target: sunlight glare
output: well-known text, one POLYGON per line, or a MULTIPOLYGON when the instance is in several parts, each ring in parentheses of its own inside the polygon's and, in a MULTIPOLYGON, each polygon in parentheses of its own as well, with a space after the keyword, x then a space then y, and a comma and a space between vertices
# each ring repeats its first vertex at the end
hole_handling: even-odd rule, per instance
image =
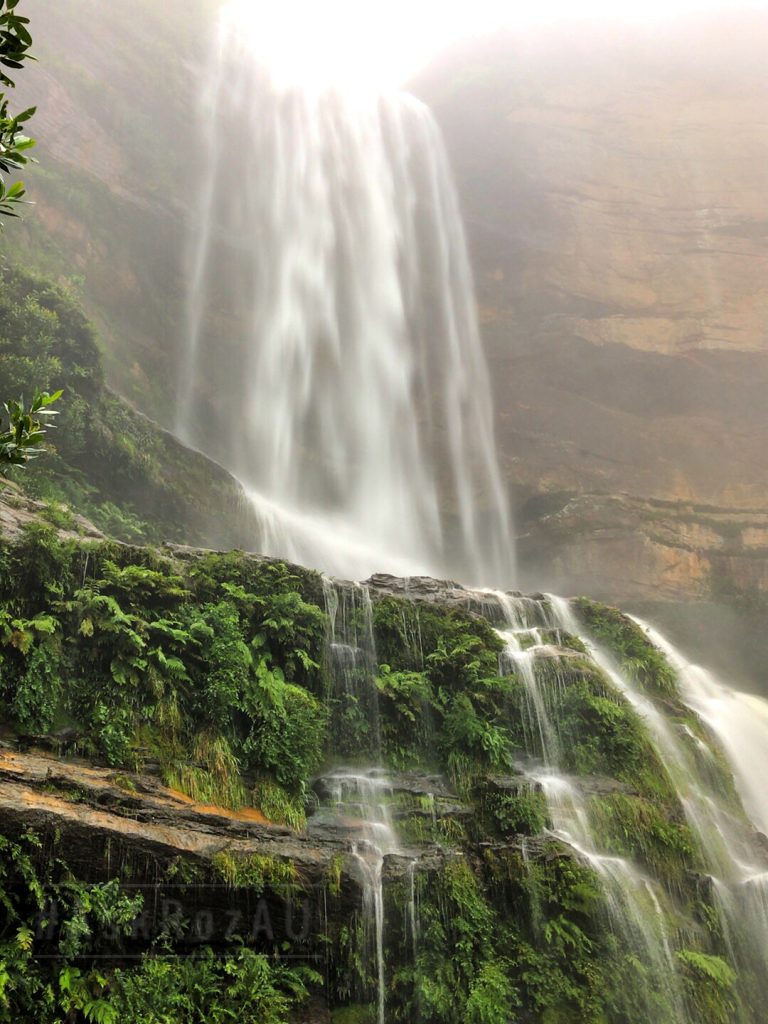
MULTIPOLYGON (((380 89, 400 86, 427 64, 442 49, 461 38, 489 33, 501 28, 522 30, 559 23, 646 24, 730 9, 727 0, 546 0, 531 4, 529 0, 307 0, 231 0, 226 6, 226 17, 233 19, 239 34, 279 85, 325 86, 330 85, 380 89)), ((768 9, 768 0, 746 0, 736 6, 742 9, 768 9)))

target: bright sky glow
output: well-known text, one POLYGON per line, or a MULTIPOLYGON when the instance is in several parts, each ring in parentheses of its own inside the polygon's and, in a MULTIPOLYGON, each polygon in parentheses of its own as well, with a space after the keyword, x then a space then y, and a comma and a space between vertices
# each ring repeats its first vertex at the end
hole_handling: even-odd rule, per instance
POLYGON ((236 19, 238 29, 281 83, 308 86, 334 84, 385 89, 405 82, 446 46, 463 37, 485 34, 501 27, 530 29, 555 23, 601 22, 608 24, 646 25, 719 10, 735 9, 768 10, 768 0, 748 0, 730 3, 726 0, 516 0, 230 0, 228 14, 236 19))

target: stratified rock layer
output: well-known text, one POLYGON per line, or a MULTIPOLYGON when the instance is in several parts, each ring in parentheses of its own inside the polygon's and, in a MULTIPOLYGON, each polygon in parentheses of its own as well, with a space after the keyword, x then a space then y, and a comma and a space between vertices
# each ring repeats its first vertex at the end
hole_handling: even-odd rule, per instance
MULTIPOLYGON (((765 14, 627 30, 595 27, 504 36, 457 50, 416 83, 417 92, 434 107, 446 135, 467 219, 499 415, 497 428, 507 474, 524 498, 532 494, 592 495, 576 512, 558 520, 555 555, 548 559, 536 543, 538 566, 564 590, 596 589, 620 600, 645 598, 654 583, 664 600, 708 595, 717 539, 699 534, 700 505, 722 520, 737 511, 745 518, 768 505, 766 385, 768 381, 768 138, 764 128, 768 106, 768 81, 764 68, 765 14), (675 502, 659 513, 671 523, 661 544, 655 502, 675 502), (633 494, 629 503, 608 497, 633 494)), ((750 556, 725 566, 735 590, 766 586, 766 563, 750 556)), ((535 531, 539 540, 554 533, 550 522, 535 531)))

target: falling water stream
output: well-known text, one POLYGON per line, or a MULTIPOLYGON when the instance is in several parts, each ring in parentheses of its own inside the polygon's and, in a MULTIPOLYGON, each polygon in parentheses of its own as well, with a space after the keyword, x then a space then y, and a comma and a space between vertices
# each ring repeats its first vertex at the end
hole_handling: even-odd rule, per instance
POLYGON ((740 816, 732 795, 719 789, 707 767, 718 760, 715 747, 672 719, 646 695, 632 677, 621 671, 609 654, 582 629, 568 601, 554 595, 547 595, 557 626, 580 639, 595 662, 641 716, 672 783, 708 869, 725 936, 735 963, 755 976, 762 1000, 768 998, 768 861, 764 831, 761 839, 755 830, 765 829, 766 794, 758 782, 768 764, 768 701, 733 691, 705 670, 690 663, 668 640, 642 620, 634 619, 676 670, 683 700, 709 730, 721 750, 751 821, 740 816))
MULTIPOLYGON (((385 930, 383 879, 385 857, 403 853, 388 809, 393 787, 385 771, 375 767, 363 768, 338 768, 323 777, 324 786, 330 793, 330 803, 335 812, 355 828, 349 851, 358 867, 363 889, 363 911, 373 933, 372 942, 377 982, 377 1024, 384 1024, 386 996, 384 948, 385 930)), ((372 604, 369 589, 362 584, 323 579, 323 586, 329 626, 326 645, 332 705, 340 702, 346 712, 353 706, 364 718, 363 727, 370 730, 366 743, 359 725, 354 731, 355 753, 359 755, 367 745, 367 756, 379 758, 381 743, 379 731, 378 694, 375 682, 377 662, 374 638, 372 604)), ((410 859, 407 870, 408 898, 406 905, 406 923, 415 959, 418 930, 416 899, 416 859, 410 859)))
POLYGON ((337 769, 324 779, 331 789, 332 804, 339 813, 359 823, 359 838, 351 843, 351 853, 359 867, 363 886, 364 906, 368 919, 373 921, 376 975, 377 979, 377 1024, 384 1024, 386 999, 384 949, 384 903, 382 873, 385 857, 399 851, 399 843, 390 817, 387 800, 392 793, 392 786, 385 773, 378 770, 337 769))
POLYGON ((667 895, 631 861, 605 853, 591 823, 586 799, 577 779, 567 777, 561 770, 561 742, 558 730, 557 705, 566 684, 557 671, 557 656, 551 646, 542 642, 543 631, 555 628, 570 632, 571 620, 565 620, 558 607, 498 592, 496 596, 507 623, 498 632, 506 645, 499 661, 502 674, 514 672, 522 683, 525 693, 525 712, 530 745, 528 753, 541 758, 541 767, 525 767, 525 773, 532 782, 541 788, 546 800, 553 833, 594 871, 600 882, 607 922, 624 944, 645 964, 653 984, 647 991, 647 1003, 641 1008, 646 1021, 654 1020, 654 998, 659 991, 666 994, 676 1022, 687 1024, 689 1019, 684 1008, 664 907, 667 895), (551 664, 545 680, 537 668, 543 656, 551 664), (533 625, 539 616, 544 618, 539 625, 533 625))
POLYGON ((236 10, 225 12, 205 100, 208 157, 199 203, 202 227, 194 232, 176 429, 184 440, 222 462, 246 486, 261 524, 253 549, 303 562, 347 578, 361 579, 374 572, 451 574, 509 585, 513 572, 508 505, 497 460, 489 379, 479 335, 475 295, 459 206, 440 132, 428 108, 409 94, 372 95, 278 85, 250 48, 236 10))

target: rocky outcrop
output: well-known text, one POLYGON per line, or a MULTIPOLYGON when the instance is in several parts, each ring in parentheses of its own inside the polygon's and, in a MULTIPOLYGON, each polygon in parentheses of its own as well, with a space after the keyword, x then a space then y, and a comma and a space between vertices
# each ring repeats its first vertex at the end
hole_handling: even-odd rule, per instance
MULTIPOLYGON (((350 853, 354 843, 364 841, 363 822, 342 817, 331 808, 314 812, 301 832, 268 821, 258 809, 248 807, 238 810, 199 803, 180 792, 168 788, 150 774, 116 772, 75 757, 64 759, 36 750, 22 752, 5 743, 0 748, 0 815, 5 836, 19 836, 30 830, 43 837, 53 837, 69 868, 80 877, 94 881, 109 880, 117 863, 131 862, 140 879, 191 877, 214 893, 230 871, 236 872, 226 879, 233 888, 238 888, 237 865, 271 862, 288 866, 300 892, 307 896, 323 892, 333 871, 338 871, 347 907, 360 903, 363 882, 357 857, 350 853)), ((440 817, 466 818, 472 811, 456 801, 441 778, 401 775, 392 779, 392 795, 436 795, 440 817)), ((416 862, 419 872, 437 872, 453 854, 431 843, 386 856, 384 868, 388 882, 403 880, 416 862)), ((204 903, 205 890, 195 898, 204 903)), ((315 788, 324 793, 320 779, 315 788)))
MULTIPOLYGON (((51 513, 50 506, 43 502, 30 498, 16 485, 8 481, 2 481, 0 485, 0 537, 12 542, 19 540, 25 528, 34 523, 46 522, 51 513)), ((57 531, 62 538, 78 537, 83 539, 104 540, 104 535, 89 520, 75 513, 71 513, 71 521, 57 531)))
POLYGON ((520 560, 529 579, 551 591, 587 593, 625 603, 703 601, 738 595, 761 598, 768 593, 768 511, 719 508, 688 503, 644 500, 625 495, 619 496, 583 494, 564 500, 561 508, 532 517, 520 541, 520 560))
POLYGON ((224 853, 243 858, 254 853, 293 862, 308 882, 320 883, 332 855, 342 849, 341 844, 316 832, 310 837, 296 833, 285 827, 268 823, 260 812, 249 808, 238 811, 198 804, 183 794, 168 789, 151 776, 119 773, 78 760, 64 760, 36 752, 23 753, 6 749, 0 752, 0 810, 5 830, 11 834, 31 828, 43 834, 58 833, 69 864, 88 877, 109 876, 109 847, 120 848, 134 857, 168 864, 179 856, 193 865, 210 866, 215 855, 224 853))

